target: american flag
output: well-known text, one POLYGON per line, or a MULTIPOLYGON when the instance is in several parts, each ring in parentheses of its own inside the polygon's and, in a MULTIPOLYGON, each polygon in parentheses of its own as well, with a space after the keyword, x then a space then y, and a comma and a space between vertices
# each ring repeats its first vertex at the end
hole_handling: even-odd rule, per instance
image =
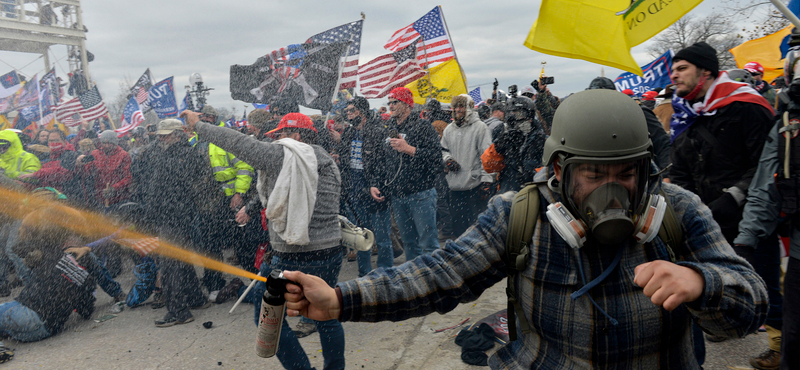
POLYGON ((76 126, 81 123, 81 118, 88 121, 94 120, 103 117, 109 113, 96 86, 77 97, 72 99, 56 107, 56 118, 62 123, 70 127, 76 126))
POLYGON ((155 237, 150 238, 134 239, 115 239, 115 241, 123 245, 125 245, 133 249, 138 252, 142 256, 144 256, 155 250, 159 247, 159 238, 155 237))
POLYGON ((115 130, 120 137, 137 127, 144 121, 143 113, 136 97, 131 97, 124 109, 121 119, 122 127, 115 130))
POLYGON ((361 88, 361 94, 366 98, 378 98, 386 96, 392 89, 399 86, 403 86, 420 78, 425 76, 426 72, 421 69, 414 58, 416 49, 414 44, 394 53, 381 56, 358 68, 358 72, 361 88))
POLYGON ((358 74, 358 66, 363 25, 363 20, 357 21, 333 28, 329 30, 310 37, 307 42, 314 42, 326 44, 332 43, 352 41, 346 55, 341 58, 342 66, 340 82, 339 86, 336 90, 338 91, 344 89, 355 88, 358 74))
POLYGON ((421 37, 422 41, 417 44, 417 59, 422 67, 426 65, 431 66, 446 61, 455 57, 455 54, 451 40, 446 28, 440 6, 437 6, 421 18, 410 25, 399 30, 394 33, 384 47, 389 50, 395 52, 415 43, 421 37))

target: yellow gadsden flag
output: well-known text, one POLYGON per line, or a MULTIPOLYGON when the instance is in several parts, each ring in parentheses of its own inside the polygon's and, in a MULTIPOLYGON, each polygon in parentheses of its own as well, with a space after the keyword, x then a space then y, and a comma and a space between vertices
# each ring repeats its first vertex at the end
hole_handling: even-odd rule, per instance
MULTIPOLYGON (((779 31, 774 33, 754 40, 748 41, 740 45, 729 50, 734 57, 738 68, 742 69, 747 62, 759 62, 764 68, 764 74, 763 79, 768 82, 783 74, 783 52, 781 48, 785 39, 791 34, 791 29, 795 26, 789 26, 779 31)), ((783 48, 789 48, 785 44, 783 48)))
POLYGON ((443 103, 449 103, 453 97, 462 94, 467 94, 467 90, 465 82, 458 63, 456 59, 450 59, 450 60, 435 67, 429 70, 429 74, 404 86, 412 92, 414 98, 414 102, 418 104, 425 104, 428 97, 432 97, 443 103))
POLYGON ((532 27, 524 44, 528 48, 547 54, 576 59, 580 59, 625 70, 641 76, 642 71, 629 52, 631 48, 642 43, 668 27, 701 2, 703 0, 543 0, 537 20, 532 27))

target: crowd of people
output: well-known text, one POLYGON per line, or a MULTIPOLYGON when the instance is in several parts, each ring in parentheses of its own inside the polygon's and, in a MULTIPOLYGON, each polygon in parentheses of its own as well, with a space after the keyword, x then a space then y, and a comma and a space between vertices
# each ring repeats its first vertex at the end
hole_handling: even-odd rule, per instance
MULTIPOLYGON (((194 321, 193 311, 245 295, 245 282, 206 268, 200 277, 188 263, 119 248, 113 234, 96 242, 57 221, 85 222, 75 208, 106 214, 115 223, 220 260, 228 248, 241 268, 267 276, 272 269, 286 270, 288 314, 304 316, 293 331, 284 320, 277 357, 286 369, 312 368, 298 339, 318 331, 326 369, 345 369, 345 338, 340 321, 394 321, 453 309, 458 303, 476 300, 487 287, 509 278, 509 305, 519 318, 519 337, 484 361, 494 368, 580 368, 593 365, 629 368, 701 368, 705 354, 704 340, 719 341, 751 334, 763 326, 770 336, 769 348, 750 359, 758 369, 799 368, 798 354, 785 350, 800 345, 799 314, 781 307, 800 303, 800 238, 787 202, 798 188, 789 185, 796 158, 783 156, 794 128, 778 118, 795 107, 761 79, 763 68, 755 62, 738 71, 720 71, 714 48, 701 42, 679 51, 672 60, 672 84, 634 97, 603 76, 587 82, 586 90, 558 99, 539 81, 509 96, 495 89, 492 98, 477 106, 469 95, 458 95, 446 104, 433 99, 420 106, 406 87, 395 88, 388 96, 388 108, 373 109, 367 99, 357 96, 328 118, 303 115, 293 101, 278 99, 266 109, 252 110, 242 131, 226 127, 211 105, 119 136, 112 129, 97 133, 86 123, 74 134, 43 130, 31 137, 13 130, 0 131, 0 186, 48 202, 8 205, 0 218, 0 297, 22 285, 16 300, 0 305, 0 331, 19 341, 37 341, 58 333, 73 310, 87 319, 93 311, 95 285, 114 298, 113 312, 142 305, 152 294, 151 307, 167 309, 155 326, 167 327, 194 321), (515 193, 533 182, 542 207, 529 211, 532 234, 523 251, 509 256, 507 236, 513 230, 515 193), (375 234, 373 250, 350 253, 341 243, 342 216, 375 234), (126 293, 115 280, 129 259, 133 260, 137 283, 126 293), (792 236, 789 266, 783 277, 778 237, 792 236), (342 262, 356 261, 359 279, 339 282, 342 262), (405 264, 393 266, 398 255, 405 254, 405 264), (784 166, 787 181, 775 183, 784 166), (661 231, 678 231, 668 239, 661 231)), ((265 285, 261 281, 242 299, 253 304, 256 326, 265 285)), ((13 350, 0 345, 0 362, 13 358, 13 350)))

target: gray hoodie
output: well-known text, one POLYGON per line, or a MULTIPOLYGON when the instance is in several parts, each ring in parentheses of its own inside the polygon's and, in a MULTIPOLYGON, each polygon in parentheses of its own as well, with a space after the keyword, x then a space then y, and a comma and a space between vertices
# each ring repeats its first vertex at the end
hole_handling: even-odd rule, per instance
MULTIPOLYGON (((324 149, 316 145, 312 145, 317 158, 319 178, 317 188, 317 196, 309 226, 309 235, 310 243, 306 245, 288 245, 277 233, 273 232, 270 220, 270 243, 275 252, 288 253, 311 252, 339 246, 341 237, 338 217, 340 197, 340 174, 338 168, 333 159, 324 149)), ((195 128, 199 136, 204 138, 249 164, 258 172, 258 185, 259 195, 266 199, 272 191, 283 164, 283 146, 276 144, 259 141, 254 138, 230 129, 199 122, 195 128)))
POLYGON ((490 131, 485 123, 480 120, 474 106, 473 100, 466 93, 453 98, 454 101, 466 98, 467 112, 463 123, 459 126, 455 121, 446 127, 441 138, 441 145, 443 149, 443 160, 454 159, 462 168, 456 172, 450 172, 445 176, 450 189, 456 191, 464 191, 473 189, 483 182, 493 182, 493 177, 482 168, 481 155, 488 149, 492 142, 490 131))

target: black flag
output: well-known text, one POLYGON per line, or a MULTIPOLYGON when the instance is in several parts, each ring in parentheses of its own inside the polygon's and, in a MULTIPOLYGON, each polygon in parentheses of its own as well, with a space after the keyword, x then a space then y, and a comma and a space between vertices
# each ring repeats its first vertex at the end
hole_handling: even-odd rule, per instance
POLYGON ((329 110, 331 106, 331 100, 336 88, 340 58, 349 46, 349 42, 325 44, 317 43, 294 44, 274 51, 260 58, 250 66, 232 65, 230 71, 230 90, 232 99, 253 103, 268 104, 278 97, 291 99, 299 104, 312 109, 329 110))

